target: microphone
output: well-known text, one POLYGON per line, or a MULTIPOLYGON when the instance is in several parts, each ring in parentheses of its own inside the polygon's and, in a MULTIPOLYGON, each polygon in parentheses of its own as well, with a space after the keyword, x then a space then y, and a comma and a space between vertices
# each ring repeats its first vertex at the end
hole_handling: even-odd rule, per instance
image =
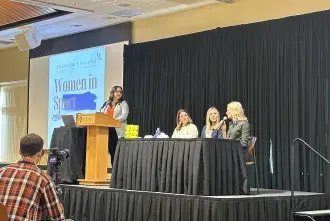
POLYGON ((222 120, 222 124, 221 125, 225 123, 226 120, 227 122, 228 117, 226 116, 224 116, 222 120))
POLYGON ((100 113, 102 109, 108 104, 109 100, 108 100, 104 102, 100 109, 100 113))

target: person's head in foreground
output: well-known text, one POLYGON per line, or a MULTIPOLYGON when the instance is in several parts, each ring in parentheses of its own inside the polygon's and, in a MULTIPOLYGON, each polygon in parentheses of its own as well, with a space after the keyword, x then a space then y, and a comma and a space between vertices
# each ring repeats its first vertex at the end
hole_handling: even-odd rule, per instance
POLYGON ((32 160, 37 164, 39 163, 45 152, 45 150, 43 150, 44 142, 42 138, 38 135, 33 133, 23 136, 20 140, 20 147, 19 152, 22 157, 24 157, 28 158, 32 160))

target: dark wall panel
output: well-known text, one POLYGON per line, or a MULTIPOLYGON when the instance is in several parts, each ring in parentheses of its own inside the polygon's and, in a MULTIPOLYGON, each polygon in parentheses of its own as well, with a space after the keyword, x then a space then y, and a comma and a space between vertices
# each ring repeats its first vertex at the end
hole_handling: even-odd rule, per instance
POLYGON ((113 26, 106 27, 85 32, 75 34, 67 36, 56 38, 42 41, 42 44, 38 47, 30 51, 30 58, 34 58, 72 51, 77 50, 93 47, 114 43, 124 41, 130 41, 131 37, 131 24, 130 22, 124 23, 113 26))

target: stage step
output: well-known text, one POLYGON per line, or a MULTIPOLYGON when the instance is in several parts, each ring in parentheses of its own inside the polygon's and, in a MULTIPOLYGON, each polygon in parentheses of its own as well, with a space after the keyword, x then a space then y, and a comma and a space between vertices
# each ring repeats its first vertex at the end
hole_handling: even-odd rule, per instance
POLYGON ((294 220, 297 221, 330 221, 330 210, 316 210, 312 211, 303 211, 295 212, 294 215, 294 220))

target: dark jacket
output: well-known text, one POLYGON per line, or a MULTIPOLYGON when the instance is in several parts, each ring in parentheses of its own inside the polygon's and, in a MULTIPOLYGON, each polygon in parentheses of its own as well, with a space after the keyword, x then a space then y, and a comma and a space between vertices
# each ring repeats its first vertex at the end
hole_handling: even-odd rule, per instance
POLYGON ((229 126, 227 134, 228 139, 240 140, 242 146, 247 147, 248 147, 249 144, 251 139, 250 132, 250 125, 248 121, 246 120, 242 120, 234 122, 235 121, 233 121, 229 123, 229 126))
MULTIPOLYGON (((223 135, 221 129, 219 128, 215 130, 212 130, 211 138, 222 139, 223 139, 223 135)), ((206 134, 206 126, 204 126, 201 133, 201 137, 204 138, 205 138, 206 134)))

